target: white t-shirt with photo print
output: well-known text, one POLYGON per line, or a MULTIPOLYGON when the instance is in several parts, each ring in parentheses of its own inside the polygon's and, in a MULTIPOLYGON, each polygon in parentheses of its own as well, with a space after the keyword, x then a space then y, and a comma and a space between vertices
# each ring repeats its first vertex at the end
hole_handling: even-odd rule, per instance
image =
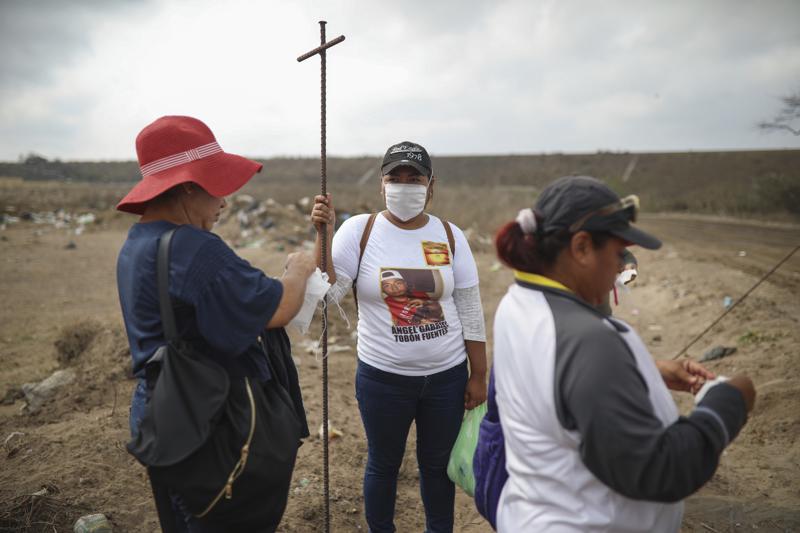
POLYGON ((455 245, 455 255, 450 249, 443 221, 430 214, 427 224, 421 228, 412 230, 398 228, 380 213, 376 218, 359 266, 360 243, 369 214, 355 216, 345 221, 334 236, 332 244, 333 263, 337 277, 357 280, 358 304, 358 357, 367 364, 388 372, 411 376, 429 375, 452 368, 466 359, 466 353, 462 330, 453 298, 453 289, 473 287, 479 283, 477 268, 467 240, 459 228, 451 224, 455 245))

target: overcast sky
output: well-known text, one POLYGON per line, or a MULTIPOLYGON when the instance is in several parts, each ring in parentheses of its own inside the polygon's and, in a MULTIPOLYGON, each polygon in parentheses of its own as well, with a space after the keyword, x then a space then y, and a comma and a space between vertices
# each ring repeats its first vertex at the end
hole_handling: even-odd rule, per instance
POLYGON ((319 154, 319 59, 298 63, 295 57, 319 44, 319 19, 328 20, 328 38, 344 34, 347 40, 328 52, 328 154, 333 155, 381 154, 393 141, 417 140, 435 154, 500 154, 610 150, 663 151, 800 147, 800 138, 784 132, 762 133, 754 124, 775 115, 780 107, 779 97, 800 90, 800 1, 506 1, 358 1, 184 0, 74 1, 0 0, 0 160, 14 160, 28 151, 64 159, 134 159, 134 136, 150 121, 167 114, 190 114, 208 123, 224 149, 250 156, 315 155, 319 154))

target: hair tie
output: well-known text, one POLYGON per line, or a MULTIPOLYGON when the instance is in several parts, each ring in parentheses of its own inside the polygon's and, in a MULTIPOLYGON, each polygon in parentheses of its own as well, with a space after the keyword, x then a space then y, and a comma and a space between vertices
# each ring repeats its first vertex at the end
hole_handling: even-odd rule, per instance
POLYGON ((530 208, 527 208, 520 210, 515 220, 520 226, 524 234, 531 234, 537 231, 537 220, 534 211, 530 208))

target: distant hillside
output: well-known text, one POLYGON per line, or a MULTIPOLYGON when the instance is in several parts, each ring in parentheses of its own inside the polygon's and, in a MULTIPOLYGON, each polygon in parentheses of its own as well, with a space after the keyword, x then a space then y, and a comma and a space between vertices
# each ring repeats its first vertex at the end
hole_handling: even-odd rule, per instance
MULTIPOLYGON (((662 153, 616 153, 471 156, 433 156, 434 170, 441 185, 510 186, 542 186, 556 177, 572 174, 592 175, 604 180, 621 194, 638 193, 648 210, 669 211, 692 211, 734 215, 786 213, 794 217, 800 216, 800 150, 662 153)), ((60 162, 33 156, 21 163, 0 163, 0 176, 10 176, 33 180, 99 181, 108 183, 137 181, 140 177, 136 162, 60 162)), ((263 160, 264 172, 255 178, 256 182, 276 180, 285 183, 311 183, 319 180, 319 161, 312 158, 275 158, 263 160)), ((376 157, 343 158, 330 157, 327 168, 330 181, 346 185, 372 182, 377 178, 380 159, 376 157)))

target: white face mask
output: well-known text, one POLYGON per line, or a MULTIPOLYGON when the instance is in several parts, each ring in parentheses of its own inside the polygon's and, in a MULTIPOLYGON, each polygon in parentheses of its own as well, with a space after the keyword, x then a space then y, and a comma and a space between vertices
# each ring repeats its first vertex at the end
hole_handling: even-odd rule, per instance
POLYGON ((428 189, 427 185, 415 184, 386 183, 384 186, 384 191, 386 206, 390 213, 402 221, 405 222, 420 214, 424 209, 427 197, 428 189))

